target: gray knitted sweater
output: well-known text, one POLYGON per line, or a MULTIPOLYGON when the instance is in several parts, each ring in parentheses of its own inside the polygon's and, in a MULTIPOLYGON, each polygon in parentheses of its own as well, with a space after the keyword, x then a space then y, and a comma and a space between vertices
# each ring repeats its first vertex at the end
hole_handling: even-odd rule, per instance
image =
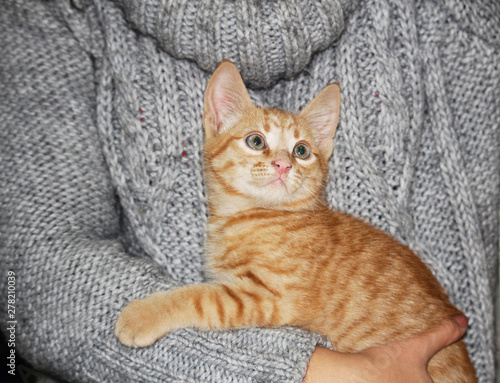
POLYGON ((428 263, 457 306, 469 316, 470 327, 466 340, 481 382, 494 380, 493 293, 497 280, 500 174, 500 3, 496 0, 446 0, 441 2, 417 0, 336 0, 250 1, 216 0, 204 2, 181 0, 95 0, 9 1, 2 2, 0 17, 0 181, 1 329, 6 330, 7 270, 16 273, 16 351, 38 369, 72 382, 301 382, 314 347, 323 340, 319 335, 292 328, 205 332, 187 329, 171 333, 149 348, 135 349, 122 346, 112 334, 118 313, 128 301, 156 291, 203 279, 203 249, 207 212, 201 163, 203 91, 211 72, 222 58, 229 58, 238 65, 255 101, 297 112, 327 84, 338 80, 342 87, 342 110, 326 197, 331 206, 369 220, 414 249, 428 263))

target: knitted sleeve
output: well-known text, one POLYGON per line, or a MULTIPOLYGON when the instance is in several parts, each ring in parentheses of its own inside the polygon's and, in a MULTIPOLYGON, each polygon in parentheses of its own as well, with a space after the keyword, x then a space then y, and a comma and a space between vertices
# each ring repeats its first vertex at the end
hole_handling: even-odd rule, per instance
POLYGON ((187 58, 195 61, 201 69, 212 72, 222 59, 229 59, 237 65, 246 84, 251 87, 268 87, 281 78, 292 78, 306 67, 314 53, 326 49, 339 37, 344 27, 345 19, 357 5, 359 1, 334 0, 252 1, 221 0, 206 2, 172 0, 168 1, 148 0, 123 0, 117 1, 124 10, 129 21, 140 31, 155 38, 164 50, 176 58, 187 58))
MULTIPOLYGON (((15 276, 16 296, 16 354, 21 355, 36 368, 69 381, 102 382, 257 382, 301 382, 309 358, 318 340, 317 336, 298 330, 253 330, 216 333, 204 333, 189 329, 176 332, 143 349, 126 348, 113 335, 115 321, 124 303, 132 297, 144 296, 156 290, 172 288, 173 282, 153 262, 128 255, 119 241, 121 223, 119 206, 101 150, 95 119, 96 98, 94 60, 75 36, 92 35, 88 23, 71 22, 59 17, 52 2, 3 4, 0 14, 0 41, 4 42, 0 61, 0 206, 1 306, 6 308, 7 272, 15 276)), ((5 324, 7 311, 3 308, 0 312, 1 322, 5 324)), ((90 15, 81 14, 82 21, 90 15)))

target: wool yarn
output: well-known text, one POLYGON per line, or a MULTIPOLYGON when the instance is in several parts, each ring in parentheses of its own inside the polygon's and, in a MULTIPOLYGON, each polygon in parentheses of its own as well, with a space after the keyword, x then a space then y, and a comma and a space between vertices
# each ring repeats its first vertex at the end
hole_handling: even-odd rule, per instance
MULTIPOLYGON (((115 320, 126 303, 158 290, 203 280, 203 255, 207 210, 202 168, 202 131, 203 93, 211 71, 223 57, 238 64, 254 102, 298 112, 329 82, 341 82, 342 106, 327 190, 328 204, 372 222, 415 250, 429 265, 454 302, 469 317, 470 327, 465 339, 481 383, 494 380, 493 293, 497 287, 500 178, 500 4, 494 0, 447 0, 439 4, 418 0, 362 0, 358 2, 305 0, 267 2, 215 0, 207 7, 191 1, 84 0, 43 2, 7 1, 0 14, 0 39, 4 47, 0 62, 0 255, 3 267, 16 273, 18 319, 16 350, 37 369, 67 381, 118 382, 301 382, 314 346, 326 343, 323 337, 297 328, 260 329, 208 332, 186 329, 169 334, 150 347, 135 350, 121 345, 113 334, 115 320)), ((1 277, 0 288, 6 292, 6 278, 1 277)), ((5 306, 6 294, 1 293, 0 304, 5 306)))

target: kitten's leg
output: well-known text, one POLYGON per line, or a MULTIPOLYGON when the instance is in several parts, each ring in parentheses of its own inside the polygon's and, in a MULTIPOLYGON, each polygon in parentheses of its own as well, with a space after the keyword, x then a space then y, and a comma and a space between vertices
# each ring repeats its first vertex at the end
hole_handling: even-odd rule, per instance
POLYGON ((474 367, 469 357, 465 344, 463 340, 459 340, 459 341, 439 351, 431 360, 428 366, 428 370, 434 383, 477 383, 477 380, 474 367))
POLYGON ((271 326, 280 324, 282 316, 278 309, 278 298, 271 293, 264 291, 253 290, 234 284, 200 284, 187 286, 168 291, 156 292, 143 299, 131 301, 124 309, 120 315, 116 324, 115 334, 123 344, 130 346, 143 347, 151 344, 169 332, 180 328, 195 327, 202 329, 216 329, 235 328, 249 326, 271 326))

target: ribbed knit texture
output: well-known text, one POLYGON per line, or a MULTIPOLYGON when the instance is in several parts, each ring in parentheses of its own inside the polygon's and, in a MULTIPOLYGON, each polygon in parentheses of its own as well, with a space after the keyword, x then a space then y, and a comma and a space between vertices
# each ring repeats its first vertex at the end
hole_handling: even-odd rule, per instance
POLYGON ((176 58, 185 58, 194 60, 200 68, 212 72, 222 59, 231 59, 239 68, 247 84, 254 87, 268 87, 281 78, 290 78, 304 69, 315 52, 326 49, 339 37, 344 27, 344 17, 357 6, 358 0, 348 2, 336 0, 287 0, 271 1, 249 0, 213 0, 200 3, 187 0, 169 0, 161 2, 156 0, 123 0, 119 2, 124 10, 128 21, 141 32, 153 37, 164 50, 176 58))
MULTIPOLYGON (((113 326, 120 311, 130 299, 143 297, 154 291, 203 280, 203 248, 207 210, 201 163, 203 93, 211 71, 222 58, 231 58, 240 68, 254 101, 298 112, 329 82, 340 81, 342 89, 341 121, 336 137, 326 198, 331 206, 367 219, 412 247, 428 263, 457 306, 469 316, 470 326, 466 341, 481 382, 493 382, 493 289, 497 286, 500 178, 500 2, 449 0, 439 5, 420 0, 362 0, 359 5, 345 1, 214 1, 204 8, 191 1, 73 1, 29 2, 5 3, 0 14, 0 168, 0 253, 2 269, 16 271, 18 319, 16 350, 37 368, 70 381, 117 382, 301 382, 309 357, 322 337, 297 329, 253 329, 205 333, 186 328, 168 335, 149 348, 132 349, 122 346, 113 335, 113 326)), ((5 307, 6 276, 1 276, 0 306, 5 307)))

